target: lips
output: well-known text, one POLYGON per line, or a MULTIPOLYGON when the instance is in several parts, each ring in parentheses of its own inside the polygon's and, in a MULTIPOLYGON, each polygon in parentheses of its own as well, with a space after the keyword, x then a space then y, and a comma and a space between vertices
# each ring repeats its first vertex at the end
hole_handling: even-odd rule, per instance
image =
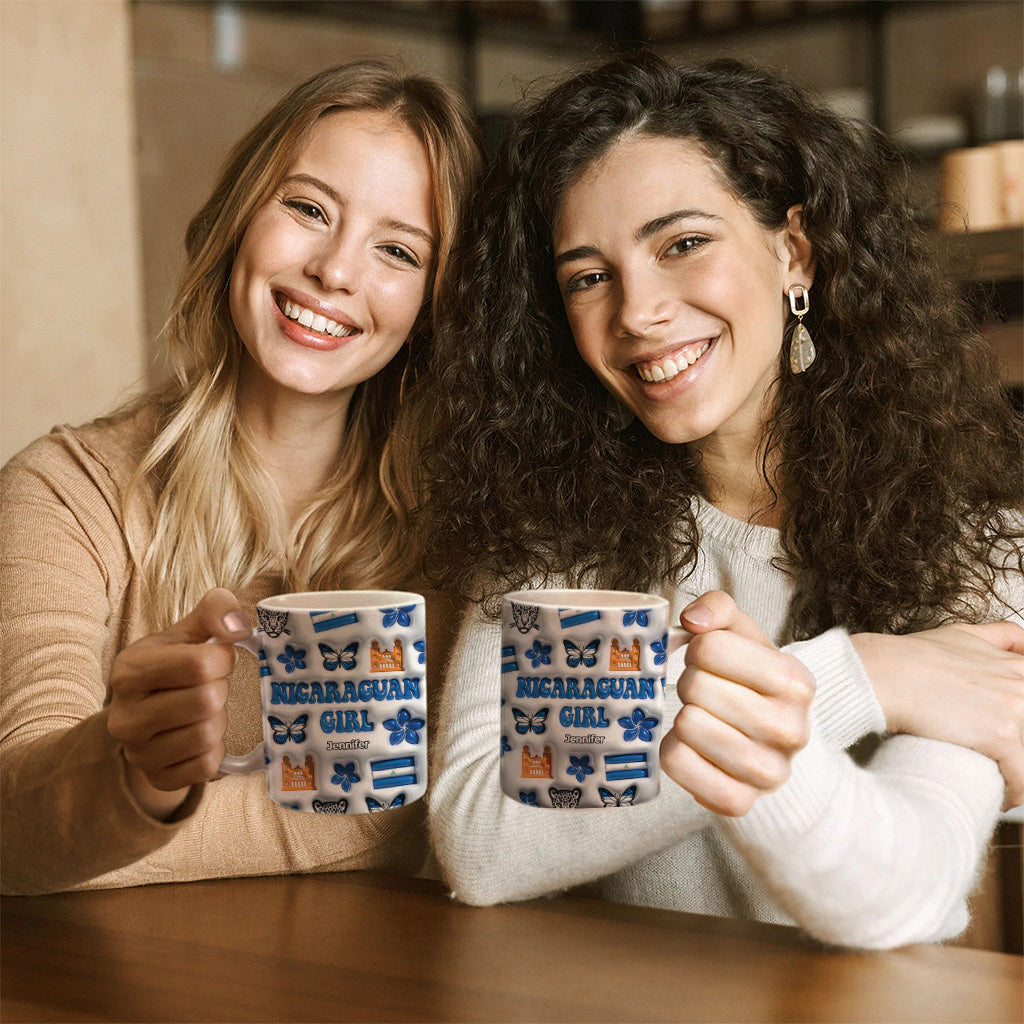
POLYGON ((309 331, 337 339, 349 338, 361 332, 357 326, 330 318, 281 294, 275 296, 275 302, 283 314, 309 331))
POLYGON ((633 364, 634 370, 641 379, 649 383, 657 383, 667 381, 672 379, 695 364, 709 349, 716 339, 712 338, 689 343, 657 359, 638 362, 633 364))

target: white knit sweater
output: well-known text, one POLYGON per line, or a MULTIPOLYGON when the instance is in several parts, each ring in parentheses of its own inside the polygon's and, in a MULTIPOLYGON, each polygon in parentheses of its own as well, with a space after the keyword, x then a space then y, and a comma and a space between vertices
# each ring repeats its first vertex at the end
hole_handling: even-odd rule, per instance
MULTIPOLYGON (((734 819, 715 816, 664 775, 660 795, 651 802, 626 808, 553 811, 526 806, 503 795, 499 783, 500 626, 472 609, 452 653, 439 728, 434 734, 430 829, 439 864, 457 899, 479 905, 534 897, 590 882, 611 900, 696 912, 796 924, 824 943, 877 949, 953 937, 968 924, 967 901, 1002 801, 1003 783, 996 763, 970 749, 910 736, 885 737, 865 768, 844 751, 857 740, 885 729, 882 711, 847 634, 840 628, 787 648, 811 670, 817 681, 811 741, 794 759, 791 779, 778 791, 760 799, 746 816, 734 819)), ((700 507, 701 559, 681 591, 666 590, 673 622, 691 598, 711 589, 726 590, 770 638, 778 639, 792 594, 792 581, 771 564, 778 551, 778 531, 733 520, 706 503, 700 507)), ((680 707, 674 684, 683 667, 683 651, 669 659, 664 721, 672 721, 680 707)))

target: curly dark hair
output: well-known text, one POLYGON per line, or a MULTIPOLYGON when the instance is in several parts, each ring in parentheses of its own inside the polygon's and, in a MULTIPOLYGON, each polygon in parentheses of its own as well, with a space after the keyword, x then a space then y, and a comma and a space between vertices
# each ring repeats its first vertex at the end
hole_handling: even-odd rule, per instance
POLYGON ((852 631, 913 631, 947 620, 977 618, 1009 547, 1020 564, 1021 429, 999 384, 988 343, 978 335, 956 286, 943 275, 913 202, 911 176, 897 145, 871 126, 843 119, 775 73, 726 59, 680 69, 647 52, 576 73, 522 111, 478 193, 476 213, 458 252, 459 282, 437 328, 424 430, 423 466, 432 499, 422 511, 430 571, 438 582, 478 600, 557 574, 616 588, 643 589, 684 579, 695 563, 700 541, 691 496, 704 493, 699 458, 689 446, 661 443, 637 421, 624 429, 608 410, 605 390, 576 352, 555 279, 551 234, 562 196, 589 166, 626 133, 694 139, 713 160, 730 188, 767 230, 783 227, 790 207, 803 204, 803 228, 816 256, 815 299, 806 321, 819 350, 813 370, 798 376, 788 371, 788 337, 780 350, 778 377, 763 439, 764 460, 778 467, 768 482, 780 508, 781 565, 796 580, 787 633, 804 639, 839 623, 852 631))

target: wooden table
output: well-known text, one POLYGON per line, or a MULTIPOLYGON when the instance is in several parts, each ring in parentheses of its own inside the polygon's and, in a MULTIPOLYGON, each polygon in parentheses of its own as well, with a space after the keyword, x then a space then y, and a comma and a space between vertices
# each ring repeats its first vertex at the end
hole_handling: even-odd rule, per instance
POLYGON ((7 897, 0 906, 0 1016, 5 1021, 892 1021, 1020 1021, 1022 1017, 1022 957, 963 949, 919 946, 888 953, 840 953, 813 947, 791 929, 567 898, 491 908, 470 908, 452 903, 440 883, 360 873, 214 881, 37 897, 7 897))

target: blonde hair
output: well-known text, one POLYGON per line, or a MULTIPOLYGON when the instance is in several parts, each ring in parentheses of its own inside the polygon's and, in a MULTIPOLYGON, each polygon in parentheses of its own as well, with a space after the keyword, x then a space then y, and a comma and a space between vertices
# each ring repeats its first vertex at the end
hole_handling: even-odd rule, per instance
POLYGON ((354 61, 323 71, 291 91, 234 146, 209 199, 190 222, 186 235, 186 265, 165 331, 170 379, 146 400, 161 406, 160 426, 129 487, 128 503, 153 500, 153 534, 145 551, 131 550, 163 627, 183 616, 211 586, 240 588, 269 573, 287 590, 395 585, 410 573, 406 519, 413 503, 410 437, 403 424, 401 390, 425 363, 430 321, 446 281, 452 246, 482 160, 476 126, 465 103, 448 87, 424 77, 409 75, 377 61, 354 61), (237 415, 237 389, 242 347, 229 311, 228 290, 235 251, 254 213, 268 200, 291 166, 319 118, 332 111, 365 109, 387 113, 414 132, 425 147, 433 177, 434 210, 439 236, 427 301, 405 346, 381 372, 355 389, 338 463, 320 493, 292 526, 288 526, 280 496, 237 415))

